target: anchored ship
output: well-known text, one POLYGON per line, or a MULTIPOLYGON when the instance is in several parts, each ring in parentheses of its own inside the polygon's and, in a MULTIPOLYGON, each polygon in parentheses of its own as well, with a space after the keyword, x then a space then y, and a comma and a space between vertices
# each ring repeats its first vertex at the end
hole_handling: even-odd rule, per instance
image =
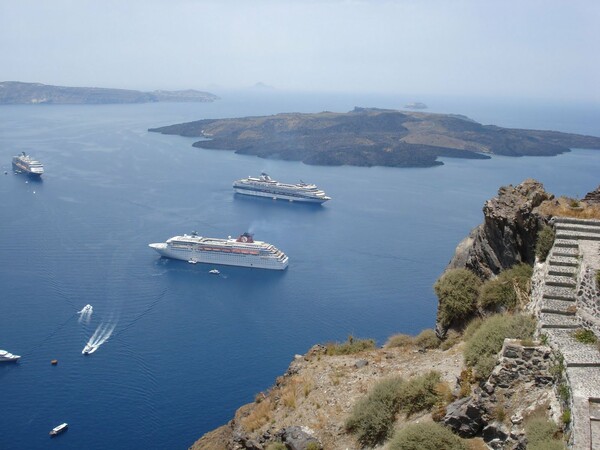
POLYGON ((269 175, 263 173, 258 177, 249 177, 238 180, 233 183, 233 187, 236 193, 240 194, 278 199, 285 199, 291 201, 315 203, 321 204, 331 199, 321 190, 315 185, 302 182, 295 184, 290 184, 282 183, 272 179, 269 175))
POLYGON ((17 156, 14 156, 12 160, 13 167, 17 170, 31 175, 40 176, 44 173, 44 169, 42 163, 38 161, 33 159, 24 152, 22 154, 17 156))
POLYGON ((194 232, 190 235, 176 236, 169 239, 164 243, 153 243, 148 245, 162 256, 175 259, 205 263, 278 270, 284 270, 288 265, 288 256, 271 244, 254 240, 252 234, 244 233, 236 239, 231 238, 225 239, 203 237, 194 232))
POLYGON ((0 350, 0 362, 14 362, 19 361, 20 357, 19 355, 15 355, 5 350, 0 350))

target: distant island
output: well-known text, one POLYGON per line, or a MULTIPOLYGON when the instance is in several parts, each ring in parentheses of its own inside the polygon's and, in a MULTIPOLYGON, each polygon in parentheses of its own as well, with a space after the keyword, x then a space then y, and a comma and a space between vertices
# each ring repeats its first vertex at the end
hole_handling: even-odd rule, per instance
POLYGON ((414 102, 407 104, 403 107, 409 109, 416 109, 414 110, 423 109, 427 109, 428 107, 425 103, 419 102, 414 102))
POLYGON ((215 94, 194 90, 170 91, 159 90, 150 92, 145 92, 134 90, 87 87, 70 87, 47 85, 39 83, 28 83, 12 81, 0 82, 0 104, 104 104, 164 102, 212 102, 219 99, 215 94))
POLYGON ((600 149, 600 138, 552 131, 512 129, 480 124, 464 116, 451 114, 440 114, 357 107, 348 113, 323 112, 314 114, 286 113, 269 116, 222 119, 209 119, 149 129, 158 133, 205 138, 192 145, 199 148, 233 150, 237 153, 277 159, 302 161, 307 164, 320 165, 386 166, 399 167, 429 167, 443 164, 437 157, 450 157, 480 159, 488 159, 490 154, 512 156, 551 156, 567 152, 572 148, 600 149))

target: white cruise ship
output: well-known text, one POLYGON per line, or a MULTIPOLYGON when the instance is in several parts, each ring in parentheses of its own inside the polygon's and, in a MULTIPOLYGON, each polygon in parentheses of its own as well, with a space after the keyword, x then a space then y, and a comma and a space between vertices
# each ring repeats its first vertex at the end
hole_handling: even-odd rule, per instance
POLYGON ((272 179, 266 173, 262 173, 259 178, 253 177, 244 178, 234 182, 233 187, 236 193, 240 194, 278 199, 283 199, 291 201, 314 203, 321 204, 332 198, 325 195, 324 191, 319 189, 316 185, 302 182, 297 184, 288 184, 279 182, 272 179))
POLYGON ((24 152, 22 154, 17 156, 13 156, 12 163, 15 170, 21 171, 31 175, 40 176, 44 173, 44 169, 42 163, 38 161, 33 159, 24 152))
POLYGON ((164 243, 153 243, 148 245, 162 256, 175 259, 205 263, 257 268, 279 270, 284 270, 288 265, 288 258, 283 252, 272 245, 261 241, 254 241, 253 236, 247 232, 234 239, 224 239, 203 237, 194 232, 190 235, 176 236, 169 239, 164 243))

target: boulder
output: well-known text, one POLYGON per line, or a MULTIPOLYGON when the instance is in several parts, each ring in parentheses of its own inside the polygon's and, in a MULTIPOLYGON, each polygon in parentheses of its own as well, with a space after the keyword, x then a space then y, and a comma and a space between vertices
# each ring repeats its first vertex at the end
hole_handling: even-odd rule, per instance
POLYGON ((470 438, 476 436, 480 431, 483 426, 483 420, 482 416, 483 412, 477 403, 474 401, 472 396, 457 400, 446 407, 446 414, 443 420, 444 424, 450 428, 461 437, 466 438, 470 438))
POLYGON ((312 434, 311 430, 308 427, 292 426, 281 429, 276 435, 290 450, 306 450, 309 443, 315 443, 321 447, 320 443, 312 434))

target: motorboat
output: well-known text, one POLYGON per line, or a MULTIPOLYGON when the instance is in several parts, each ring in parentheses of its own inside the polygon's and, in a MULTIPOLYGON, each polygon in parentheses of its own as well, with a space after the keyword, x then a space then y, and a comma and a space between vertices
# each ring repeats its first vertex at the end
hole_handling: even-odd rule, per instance
POLYGON ((14 362, 18 361, 21 357, 22 356, 16 355, 15 355, 5 350, 0 350, 0 362, 14 362))
POLYGON ((53 428, 49 433, 51 437, 53 437, 67 430, 68 426, 68 424, 67 423, 63 423, 53 428))
POLYGON ((209 271, 210 274, 214 274, 216 275, 220 274, 220 271, 217 269, 213 269, 209 271))

